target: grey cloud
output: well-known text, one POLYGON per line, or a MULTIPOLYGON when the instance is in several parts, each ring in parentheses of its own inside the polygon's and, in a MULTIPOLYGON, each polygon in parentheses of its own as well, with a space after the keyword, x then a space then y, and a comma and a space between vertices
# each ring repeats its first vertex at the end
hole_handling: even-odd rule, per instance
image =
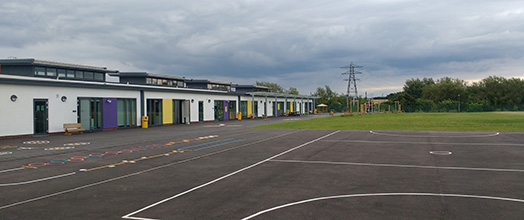
POLYGON ((417 77, 438 77, 446 75, 456 78, 470 79, 495 73, 498 69, 514 76, 523 69, 524 47, 524 11, 524 4, 519 1, 418 1, 414 0, 326 1, 284 1, 230 0, 220 1, 193 1, 19 1, 0 3, 0 28, 6 33, 0 36, 0 56, 24 56, 83 64, 100 65, 127 71, 142 70, 159 73, 246 83, 258 81, 273 81, 286 87, 297 87, 300 92, 307 94, 327 84, 340 93, 345 92, 345 83, 338 67, 348 64, 350 60, 364 66, 360 91, 371 90, 378 94, 401 88, 406 79, 417 77))

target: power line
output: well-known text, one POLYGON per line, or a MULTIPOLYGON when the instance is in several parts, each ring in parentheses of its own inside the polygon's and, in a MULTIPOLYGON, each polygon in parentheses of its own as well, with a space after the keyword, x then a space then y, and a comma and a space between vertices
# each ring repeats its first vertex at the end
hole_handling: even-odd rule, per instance
POLYGON ((358 66, 354 65, 353 61, 350 61, 350 64, 347 66, 339 67, 343 69, 348 69, 348 71, 342 73, 342 75, 348 75, 348 79, 344 79, 344 81, 348 81, 347 92, 347 109, 349 109, 349 97, 351 96, 353 101, 352 106, 353 104, 358 97, 358 91, 356 81, 360 79, 356 79, 355 74, 362 74, 362 72, 356 71, 355 72, 355 68, 361 68, 364 66, 358 66))

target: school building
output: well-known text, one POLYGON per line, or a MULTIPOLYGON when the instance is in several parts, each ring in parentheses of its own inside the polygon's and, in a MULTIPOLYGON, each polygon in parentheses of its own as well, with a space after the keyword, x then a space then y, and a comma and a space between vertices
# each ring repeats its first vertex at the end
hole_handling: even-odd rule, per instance
POLYGON ((0 59, 0 131, 0 138, 19 136, 47 135, 64 132, 64 124, 73 123, 81 123, 81 127, 87 131, 99 131, 138 127, 142 126, 142 116, 148 116, 148 126, 172 125, 227 120, 237 120, 239 112, 243 119, 254 119, 264 117, 280 117, 292 112, 307 114, 314 112, 315 100, 314 96, 271 93, 267 87, 252 85, 239 85, 229 82, 224 82, 202 79, 189 79, 182 77, 144 72, 121 72, 107 68, 30 59, 0 59))

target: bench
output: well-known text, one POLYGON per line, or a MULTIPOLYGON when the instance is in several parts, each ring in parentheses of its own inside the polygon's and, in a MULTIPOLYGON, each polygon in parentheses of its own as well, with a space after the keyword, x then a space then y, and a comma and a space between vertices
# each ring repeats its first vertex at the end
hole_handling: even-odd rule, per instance
POLYGON ((67 123, 63 125, 65 131, 65 135, 72 135, 72 133, 79 133, 81 134, 86 130, 81 127, 81 123, 67 123))
POLYGON ((296 111, 292 111, 294 112, 290 112, 289 115, 290 116, 300 116, 301 115, 300 112, 296 111))

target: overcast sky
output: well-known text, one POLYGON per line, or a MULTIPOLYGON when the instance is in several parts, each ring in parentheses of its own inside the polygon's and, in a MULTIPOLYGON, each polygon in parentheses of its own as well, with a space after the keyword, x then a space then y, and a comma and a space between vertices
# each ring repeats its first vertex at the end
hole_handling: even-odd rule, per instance
POLYGON ((254 84, 257 80, 274 82, 286 88, 295 87, 304 95, 328 84, 337 93, 345 93, 347 84, 341 74, 344 70, 339 68, 353 62, 364 67, 357 83, 359 95, 379 96, 402 90, 406 79, 429 77, 436 79, 447 76, 472 81, 494 75, 508 77, 524 77, 524 0, 441 0, 437 1, 393 0, 325 1, 311 0, 281 0, 275 1, 241 0, 159 0, 155 1, 131 0, 91 1, 63 0, 22 0, 18 1, 0 0, 0 58, 17 57, 106 67, 122 71, 140 71, 230 82, 241 84, 254 84))

